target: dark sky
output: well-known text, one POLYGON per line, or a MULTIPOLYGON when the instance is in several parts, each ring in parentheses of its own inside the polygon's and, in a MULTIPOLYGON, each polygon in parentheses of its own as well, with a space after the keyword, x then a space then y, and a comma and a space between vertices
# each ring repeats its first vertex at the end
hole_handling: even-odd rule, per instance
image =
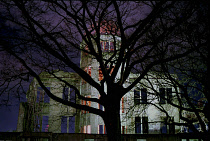
POLYGON ((14 105, 16 106, 1 106, 0 109, 0 132, 5 132, 9 131, 11 132, 15 130, 16 130, 18 117, 19 107, 19 105, 14 105))
MULTIPOLYGON (((20 99, 18 98, 16 93, 14 91, 10 93, 9 101, 10 102, 6 103, 6 100, 8 100, 8 93, 2 93, 4 94, 0 96, 0 132, 6 132, 10 131, 11 132, 15 130, 16 130, 18 118, 19 107, 19 103, 25 101, 25 94, 22 94, 20 99)), ((27 87, 29 86, 25 86, 25 89, 29 88, 27 87)))
MULTIPOLYGON (((14 97, 9 100, 13 99, 12 100, 12 106, 0 105, 0 132, 4 132, 16 130, 18 117, 19 107, 19 102, 18 98, 14 96, 14 97)), ((138 7, 142 9, 138 9, 137 8, 138 12, 134 11, 131 13, 129 13, 133 16, 128 16, 127 22, 128 21, 135 21, 143 18, 151 11, 149 10, 148 10, 146 6, 144 7, 138 7), (145 12, 142 12, 143 11, 145 12), (139 14, 140 13, 142 14, 139 14)), ((131 3, 129 6, 127 4, 126 7, 132 7, 134 6, 132 5, 136 3, 131 3)), ((5 98, 4 96, 0 96, 0 102, 5 98)), ((2 60, 0 55, 0 70, 1 68, 1 64, 2 60)), ((77 59, 75 56, 74 61, 78 60, 77 59)), ((27 89, 28 87, 26 86, 25 88, 27 89)), ((79 61, 76 63, 79 64, 79 61)), ((24 101, 24 99, 20 101, 24 101)), ((27 83, 30 84, 30 82, 27 83)))

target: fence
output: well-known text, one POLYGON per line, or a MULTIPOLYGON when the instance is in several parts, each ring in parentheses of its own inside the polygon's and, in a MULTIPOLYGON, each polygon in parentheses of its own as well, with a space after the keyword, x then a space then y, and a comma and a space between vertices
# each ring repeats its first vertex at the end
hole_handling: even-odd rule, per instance
MULTIPOLYGON (((68 133, 55 133, 47 132, 49 133, 43 132, 34 132, 30 133, 16 132, 0 132, 0 141, 108 141, 107 136, 106 134, 86 134, 76 133, 72 134, 68 133)), ((203 141, 201 138, 205 136, 204 134, 126 134, 122 135, 122 140, 125 141, 203 141)), ((205 138, 207 139, 210 137, 207 134, 205 138)))

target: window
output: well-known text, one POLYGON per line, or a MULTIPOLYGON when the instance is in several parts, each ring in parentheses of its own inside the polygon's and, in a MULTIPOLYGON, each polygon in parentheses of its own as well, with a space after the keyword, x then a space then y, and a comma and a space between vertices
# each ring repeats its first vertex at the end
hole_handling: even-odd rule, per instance
POLYGON ((136 89, 134 91, 134 103, 135 105, 140 104, 146 104, 147 102, 147 90, 144 88, 139 91, 138 89, 136 89))
POLYGON ((109 51, 109 42, 104 42, 104 51, 107 52, 109 51))
MULTIPOLYGON (((84 49, 89 52, 88 44, 87 46, 86 44, 84 49)), ((85 51, 85 55, 88 55, 87 51, 86 53, 85 51)))
MULTIPOLYGON (((83 78, 82 80, 82 85, 87 83, 83 78)), ((87 73, 87 67, 85 67, 84 71, 87 73)))
POLYGON ((62 116, 61 121, 61 133, 67 133, 67 117, 66 116, 62 116))
POLYGON ((87 133, 90 134, 91 134, 91 125, 87 125, 87 133))
POLYGON ((148 117, 142 117, 142 123, 143 129, 143 133, 148 133, 148 117))
POLYGON ((160 95, 160 102, 159 100, 160 104, 165 104, 165 88, 161 88, 159 89, 160 95))
POLYGON ((172 99, 172 88, 166 88, 167 97, 168 101, 171 101, 172 99))
POLYGON ((87 73, 91 76, 91 66, 87 66, 89 67, 85 67, 84 71, 87 73))
POLYGON ((162 134, 166 134, 167 132, 167 124, 165 122, 161 122, 161 132, 162 134))
POLYGON ((91 134, 91 125, 87 125, 83 126, 83 129, 81 131, 81 133, 86 133, 91 134))
MULTIPOLYGON (((98 103, 98 109, 102 110, 103 112, 104 108, 103 105, 102 105, 98 103)), ((100 95, 99 94, 98 99, 100 99, 100 95)))
POLYGON ((101 41, 100 43, 101 49, 102 51, 107 52, 113 52, 114 50, 114 43, 113 42, 105 41, 101 41))
POLYGON ((74 89, 70 89, 70 102, 76 103, 76 97, 75 90, 74 89))
POLYGON ((140 91, 135 89, 134 92, 134 105, 140 104, 140 91))
POLYGON ((106 130, 105 125, 98 125, 98 134, 106 134, 106 130))
POLYGON ((61 133, 68 133, 66 132, 71 133, 75 133, 75 116, 71 116, 67 117, 68 116, 62 116, 61 119, 61 133))
MULTIPOLYGON (((50 102, 50 98, 49 97, 41 87, 38 87, 37 90, 37 97, 36 101, 37 103, 41 102, 48 103, 50 102)), ((50 91, 50 87, 46 87, 49 91, 50 91)))
MULTIPOLYGON (((91 107, 91 101, 87 101, 86 104, 87 102, 87 106, 91 107)), ((91 96, 87 96, 87 98, 91 98, 91 96)), ((89 113, 89 111, 86 112, 89 113)))
POLYGON ((47 116, 43 116, 42 121, 42 132, 48 132, 49 125, 48 122, 49 117, 47 116))
MULTIPOLYGON (((85 100, 81 100, 81 105, 86 105, 86 101, 85 100)), ((81 110, 82 115, 83 113, 87 113, 86 112, 85 110, 81 110)))
POLYGON ((91 66, 88 66, 88 73, 91 77, 91 66))
MULTIPOLYGON (((99 69, 98 73, 99 73, 98 79, 99 81, 103 80, 103 75, 100 65, 98 71, 99 69)), ((113 71, 115 66, 111 66, 111 70, 108 71, 110 71, 109 74, 110 75, 111 75, 113 71)), ((108 65, 106 69, 108 69, 106 70, 110 69, 108 65)))
POLYGON ((169 134, 175 134, 175 125, 172 121, 169 125, 169 134))
POLYGON ((114 70, 115 66, 113 66, 115 65, 111 66, 110 76, 114 70))
POLYGON ((103 78, 103 75, 100 65, 99 68, 99 75, 98 79, 100 82, 103 78))
POLYGON ((161 117, 162 119, 161 125, 161 129, 160 130, 162 134, 167 134, 168 133, 168 129, 170 134, 174 134, 175 132, 174 117, 170 117, 166 118, 167 117, 161 117))
POLYGON ((41 117, 37 115, 35 117, 35 122, 34 131, 36 132, 40 132, 41 124, 41 117))
POLYGON ((98 105, 98 109, 103 110, 103 105, 99 104, 98 105))
POLYGON ((125 134, 125 126, 122 126, 122 134, 125 134))
POLYGON ((98 134, 103 134, 103 125, 98 125, 98 134))
POLYGON ((148 133, 148 117, 135 117, 135 133, 145 133, 143 134, 148 133))
POLYGON ((63 91, 62 99, 75 103, 76 101, 75 90, 71 88, 67 87, 65 87, 64 86, 63 91))
POLYGON ((48 132, 49 125, 48 121, 49 117, 48 116, 44 116, 36 115, 35 118, 35 122, 34 131, 37 132, 48 132))
MULTIPOLYGON (((84 105, 91 106, 91 101, 81 100, 81 105, 84 105)), ((84 113, 89 113, 89 111, 81 110, 82 115, 84 113)), ((91 98, 91 96, 90 96, 86 96, 84 97, 91 98)))
POLYGON ((75 116, 70 116, 69 119, 69 129, 68 133, 75 133, 75 116))
POLYGON ((110 42, 110 51, 114 51, 114 42, 110 42))
POLYGON ((103 51, 104 49, 104 42, 102 41, 100 41, 101 50, 103 51))
POLYGON ((64 87, 63 90, 63 92, 62 99, 68 101, 68 97, 69 89, 68 87, 64 87))
POLYGON ((121 100, 122 104, 122 112, 123 114, 125 109, 124 102, 124 98, 123 96, 121 100))
POLYGON ((147 103, 147 91, 144 87, 142 90, 141 88, 141 96, 140 103, 145 104, 147 103))
POLYGON ((135 133, 141 133, 141 118, 139 117, 135 117, 135 133))
POLYGON ((127 134, 127 127, 126 126, 122 126, 122 134, 127 134))
POLYGON ((172 99, 172 88, 159 88, 159 93, 160 93, 159 97, 160 97, 159 103, 161 104, 165 104, 167 101, 171 101, 172 99))

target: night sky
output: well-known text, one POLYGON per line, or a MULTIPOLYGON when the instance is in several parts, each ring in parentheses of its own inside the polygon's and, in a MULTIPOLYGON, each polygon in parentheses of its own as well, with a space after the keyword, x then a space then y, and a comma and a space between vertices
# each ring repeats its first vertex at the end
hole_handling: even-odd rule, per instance
POLYGON ((0 109, 0 132, 7 132, 7 131, 11 132, 15 130, 16 130, 18 117, 19 107, 19 105, 16 105, 12 106, 1 106, 0 109))
MULTIPOLYGON (((19 107, 19 103, 22 102, 26 101, 25 94, 21 95, 23 96, 20 100, 17 96, 14 91, 14 93, 10 96, 10 102, 7 104, 2 103, 6 98, 7 100, 7 96, 6 94, 0 95, 0 132, 11 132, 16 130, 17 126, 18 117, 19 107)), ((148 10, 147 7, 145 7, 140 10, 145 12, 139 16, 138 14, 138 18, 144 18, 148 13, 149 15, 150 10, 148 10), (147 10, 145 10, 146 8, 147 10)), ((79 66, 79 59, 76 57, 79 57, 78 53, 74 59, 73 57, 73 62, 76 62, 79 66)), ((27 85, 24 86, 25 91, 27 91, 29 85, 31 80, 30 79, 28 83, 27 81, 27 85)), ((137 20, 132 16, 128 18, 128 21, 137 20)), ((3 62, 1 55, 0 58, 0 71, 3 66, 2 66, 1 62, 3 62)), ((9 62, 16 63, 12 61, 14 60, 8 60, 8 62, 9 62)), ((72 71, 71 69, 67 71, 72 71)), ((0 21, 1 23, 1 18, 0 21)), ((0 79, 1 81, 1 77, 0 79)))

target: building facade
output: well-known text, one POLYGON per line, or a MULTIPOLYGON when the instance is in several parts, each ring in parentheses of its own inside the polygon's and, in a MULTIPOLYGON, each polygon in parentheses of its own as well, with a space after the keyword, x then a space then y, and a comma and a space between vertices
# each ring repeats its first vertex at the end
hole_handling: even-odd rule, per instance
MULTIPOLYGON (((174 125, 174 122, 179 122, 179 110, 166 102, 175 96, 175 88, 168 84, 166 80, 158 77, 152 72, 144 79, 130 91, 121 99, 121 108, 120 112, 121 118, 121 128, 122 134, 173 134, 179 132, 180 128, 174 125), (166 109, 167 113, 162 112, 160 108, 166 109), (160 92, 160 96, 155 95, 156 92, 160 92), (147 79, 151 79, 150 83, 148 83, 147 79)), ((29 131, 63 133, 76 133, 99 134, 106 134, 106 129, 103 120, 100 116, 93 114, 83 110, 77 110, 73 108, 65 106, 49 98, 44 92, 35 79, 31 84, 28 92, 27 99, 28 102, 21 105, 19 115, 17 131, 29 131)), ((74 91, 48 74, 43 72, 40 77, 41 77, 50 91, 58 97, 85 105, 104 110, 103 106, 94 102, 84 101, 85 100, 77 101, 74 91)), ((90 98, 99 98, 100 96, 97 90, 83 80, 80 79, 75 73, 63 72, 57 72, 57 76, 62 78, 80 87, 80 91, 83 96, 90 98)), ((119 49, 121 44, 121 38, 117 32, 114 36, 106 32, 108 30, 101 29, 100 42, 104 60, 109 58, 113 53, 115 49, 119 49)), ((103 78, 99 63, 93 58, 86 53, 82 51, 80 61, 80 67, 88 73, 98 84, 103 78)), ((126 80, 125 87, 137 78, 141 74, 133 74, 126 80)), ((81 44, 81 48, 89 49, 83 41, 81 44)), ((114 68, 114 64, 106 67, 110 68, 114 68)), ((118 79, 120 74, 119 70, 116 79, 118 79)), ((104 86, 104 90, 106 90, 106 83, 104 86)), ((94 48, 97 48, 96 44, 94 48)), ((110 73, 112 73, 111 69, 110 73)))
MULTIPOLYGON (((148 76, 147 76, 151 83, 148 82, 147 79, 143 79, 139 84, 124 96, 121 100, 121 108, 120 112, 121 118, 121 128, 122 134, 146 134, 150 133, 154 134, 158 134, 162 133, 165 134, 169 133, 173 134, 179 132, 180 128, 174 125, 174 122, 179 122, 179 110, 166 102, 176 96, 175 95, 175 89, 172 85, 168 84, 166 79, 162 77, 157 76, 151 72, 148 76), (156 92, 161 93, 159 97, 155 94, 156 92), (167 114, 161 111, 161 109, 166 110, 167 114)), ((80 133, 105 134, 106 130, 103 120, 100 116, 92 114, 86 111, 81 111, 80 122, 80 133)), ((103 59, 109 59, 113 53, 115 49, 119 49, 121 45, 121 39, 118 33, 114 34, 109 34, 105 32, 110 30, 101 30, 100 41, 101 48, 103 55, 103 59), (114 48, 114 44, 116 45, 114 48)), ((95 81, 99 83, 103 79, 103 75, 98 62, 92 57, 85 53, 81 53, 80 67, 88 73, 95 81)), ((83 95, 90 98, 98 98, 101 96, 96 89, 90 86, 91 85, 82 80, 80 90, 83 95)), ((81 104, 104 110, 103 106, 96 103, 92 102, 81 101, 81 104)), ((128 85, 137 78, 141 74, 132 74, 128 79, 124 85, 128 85)), ((80 47, 88 49, 87 44, 82 43, 80 47)), ((120 75, 120 70, 115 78, 118 79, 120 75)), ((107 68, 114 68, 114 64, 111 66, 107 66, 107 68)), ((105 93, 107 88, 105 83, 104 87, 105 93)), ((97 46, 95 45, 95 50, 97 50, 97 46)), ((112 58, 113 61, 115 58, 112 58)), ((112 73, 112 70, 109 72, 112 73)), ((176 77, 176 75, 173 76, 176 77)))
MULTIPOLYGON (((71 107, 63 105, 49 98, 47 94, 45 94, 44 90, 41 88, 36 79, 34 79, 31 84, 27 93, 27 102, 20 104, 18 120, 17 131, 43 132, 66 133, 73 133, 77 132, 77 121, 78 123, 77 116, 77 110, 71 107)), ((40 77, 49 91, 50 91, 55 95, 65 100, 68 100, 72 102, 76 102, 76 98, 74 90, 68 87, 63 83, 59 81, 51 75, 45 72, 40 74, 40 77)), ((77 85, 79 80, 78 76, 74 73, 73 73, 59 71, 54 74, 72 84, 77 85)))

